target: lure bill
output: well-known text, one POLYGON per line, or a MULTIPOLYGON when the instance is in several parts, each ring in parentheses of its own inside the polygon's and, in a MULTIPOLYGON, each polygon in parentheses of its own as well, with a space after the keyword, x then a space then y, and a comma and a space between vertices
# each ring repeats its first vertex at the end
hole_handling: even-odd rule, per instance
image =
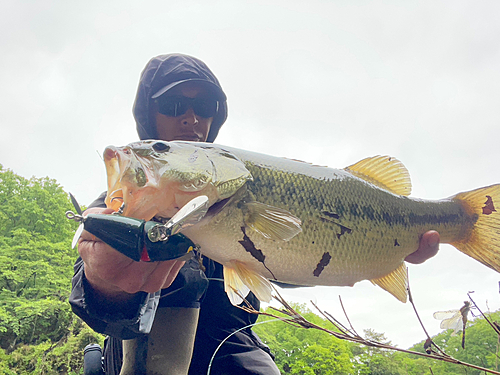
POLYGON ((104 152, 108 181, 107 206, 117 210, 122 207, 124 216, 147 220, 154 218, 170 218, 196 196, 207 196, 209 209, 202 220, 180 231, 198 245, 203 254, 224 265, 225 288, 232 303, 239 304, 250 289, 260 300, 267 301, 271 298, 271 286, 269 280, 298 285, 320 285, 351 286, 362 280, 370 280, 404 302, 407 298, 407 278, 404 258, 418 248, 420 236, 429 230, 438 230, 442 242, 451 244, 461 251, 500 273, 500 214, 495 210, 500 200, 500 184, 458 194, 446 199, 434 201, 410 198, 411 184, 408 172, 401 162, 392 157, 380 156, 365 159, 344 169, 334 169, 213 144, 186 142, 167 142, 151 140, 133 143, 123 147, 108 147, 104 152))

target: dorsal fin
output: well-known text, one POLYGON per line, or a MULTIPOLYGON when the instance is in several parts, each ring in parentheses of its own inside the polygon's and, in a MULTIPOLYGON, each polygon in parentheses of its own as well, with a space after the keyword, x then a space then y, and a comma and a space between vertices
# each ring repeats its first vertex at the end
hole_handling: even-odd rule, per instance
POLYGON ((411 191, 411 182, 408 170, 406 168, 398 159, 388 156, 376 156, 374 157, 366 158, 350 166, 345 168, 345 170, 360 178, 395 194, 406 196, 410 195, 411 191))
POLYGON ((379 286, 390 293, 399 300, 405 304, 407 300, 407 289, 408 285, 407 272, 406 266, 403 262, 398 268, 387 275, 380 278, 369 280, 374 284, 379 286))

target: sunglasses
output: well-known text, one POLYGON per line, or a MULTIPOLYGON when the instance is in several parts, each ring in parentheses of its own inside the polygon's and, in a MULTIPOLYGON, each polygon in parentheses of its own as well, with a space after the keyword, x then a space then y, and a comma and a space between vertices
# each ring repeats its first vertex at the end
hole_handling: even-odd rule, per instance
POLYGON ((214 117, 218 110, 219 103, 216 99, 200 97, 190 98, 183 96, 169 96, 167 97, 155 99, 158 105, 158 112, 166 116, 175 117, 185 114, 189 108, 192 108, 195 114, 201 117, 206 118, 214 117))

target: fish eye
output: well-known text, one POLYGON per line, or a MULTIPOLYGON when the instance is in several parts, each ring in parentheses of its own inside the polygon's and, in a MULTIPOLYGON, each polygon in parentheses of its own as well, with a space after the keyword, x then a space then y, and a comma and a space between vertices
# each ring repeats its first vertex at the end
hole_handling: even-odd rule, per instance
POLYGON ((169 145, 161 142, 157 142, 151 146, 157 152, 161 153, 169 151, 170 147, 169 145))

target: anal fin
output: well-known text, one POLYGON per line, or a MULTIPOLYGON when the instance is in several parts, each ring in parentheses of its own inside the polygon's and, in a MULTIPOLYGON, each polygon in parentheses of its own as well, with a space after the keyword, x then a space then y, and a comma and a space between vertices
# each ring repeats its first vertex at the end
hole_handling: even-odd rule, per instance
POLYGON ((225 290, 232 304, 236 306, 242 303, 244 298, 248 295, 249 291, 252 291, 260 301, 270 302, 272 289, 271 283, 263 276, 248 268, 244 263, 237 261, 231 261, 231 262, 224 264, 224 276, 225 290))
POLYGON ((383 289, 390 293, 399 300, 405 304, 407 300, 407 292, 408 282, 406 265, 403 262, 399 267, 387 275, 380 278, 369 280, 374 284, 379 286, 383 289))

